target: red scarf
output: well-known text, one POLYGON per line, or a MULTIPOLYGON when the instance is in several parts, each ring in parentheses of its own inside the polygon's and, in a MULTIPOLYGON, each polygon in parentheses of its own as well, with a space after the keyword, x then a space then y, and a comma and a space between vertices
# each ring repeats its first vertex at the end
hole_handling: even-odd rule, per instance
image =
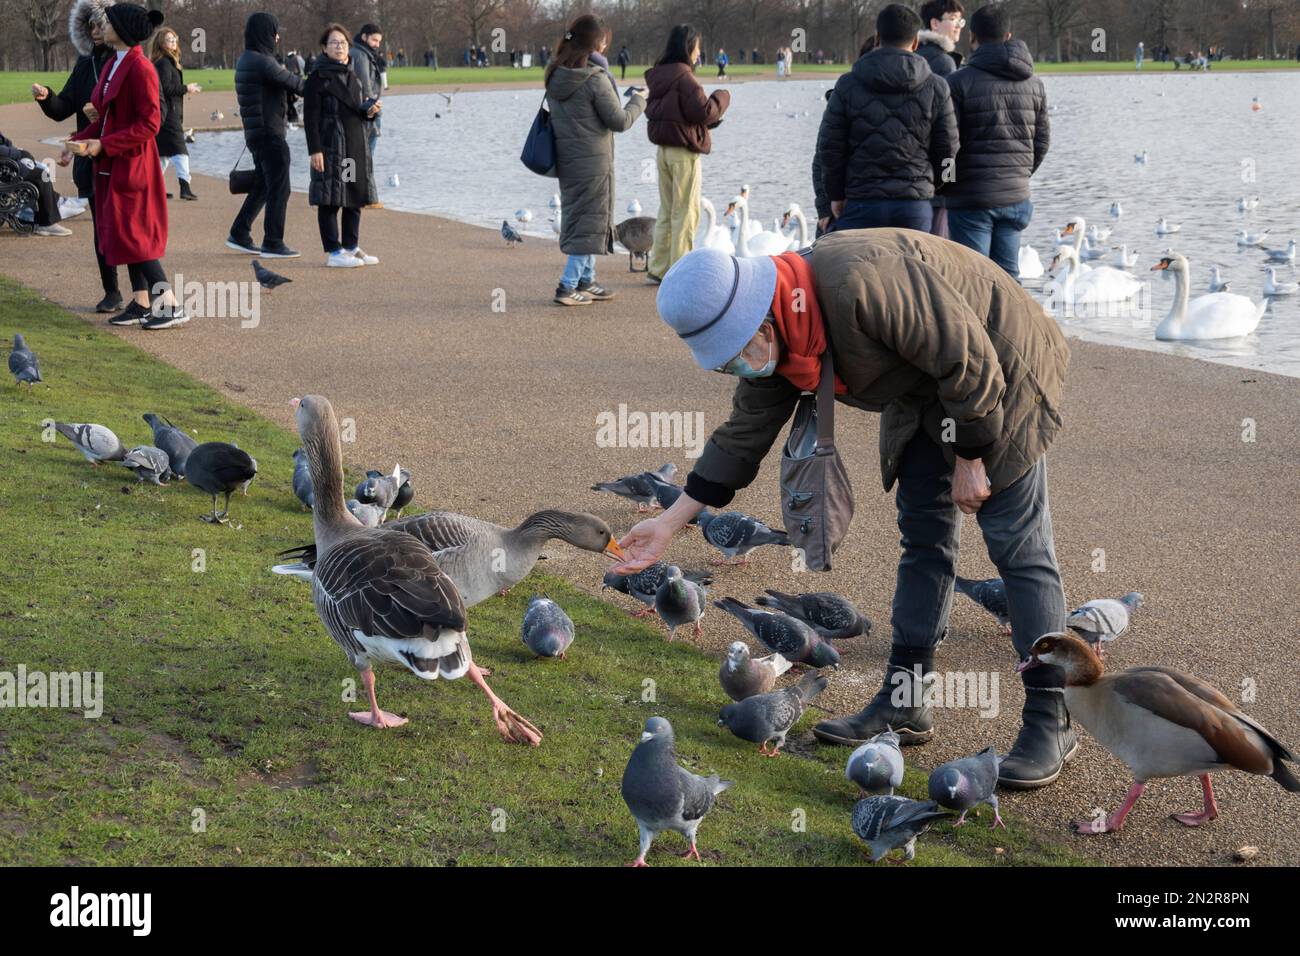
MULTIPOLYGON (((796 252, 786 252, 772 258, 777 270, 777 281, 772 307, 775 324, 784 348, 775 371, 800 389, 815 392, 820 378, 821 356, 827 347, 827 339, 816 291, 815 279, 808 261, 796 252), (796 302, 796 289, 800 296, 796 302)), ((836 394, 847 394, 847 388, 836 375, 834 385, 836 394)))

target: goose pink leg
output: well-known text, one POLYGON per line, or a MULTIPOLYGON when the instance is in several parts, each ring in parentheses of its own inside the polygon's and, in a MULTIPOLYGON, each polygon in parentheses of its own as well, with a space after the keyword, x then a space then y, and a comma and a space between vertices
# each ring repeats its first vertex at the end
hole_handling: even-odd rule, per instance
POLYGON ((1203 792, 1203 810, 1200 814, 1191 812, 1172 814, 1173 819, 1189 827, 1199 826, 1212 820, 1218 816, 1218 810, 1213 791, 1210 774, 1204 774, 1200 776, 1203 792))
POLYGON ((364 686, 367 692, 371 708, 369 712, 363 711, 349 713, 350 717, 360 723, 381 729, 401 726, 407 723, 407 719, 384 711, 378 707, 375 691, 375 680, 373 668, 367 667, 360 675, 364 686))
POLYGON ((1081 834, 1092 835, 1116 831, 1122 828, 1126 817, 1145 789, 1145 782, 1134 782, 1128 792, 1122 805, 1112 814, 1108 817, 1081 818, 1075 821, 1073 825, 1076 832, 1081 834))
POLYGON ((494 694, 484 679, 482 671, 471 661, 467 673, 474 684, 480 688, 492 704, 493 718, 499 732, 506 742, 526 744, 536 747, 540 745, 542 734, 533 724, 513 710, 494 694))

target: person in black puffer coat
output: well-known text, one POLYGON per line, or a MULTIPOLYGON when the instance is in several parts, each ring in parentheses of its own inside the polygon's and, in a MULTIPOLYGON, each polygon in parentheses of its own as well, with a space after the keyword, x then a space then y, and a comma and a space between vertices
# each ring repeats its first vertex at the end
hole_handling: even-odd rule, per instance
POLYGON ((920 8, 919 14, 922 22, 917 53, 925 58, 933 73, 946 78, 962 65, 963 57, 955 48, 965 23, 963 18, 964 6, 957 0, 927 0, 920 8))
POLYGON ((155 140, 165 173, 168 165, 176 165, 180 197, 185 200, 197 200, 191 188, 188 151, 185 143, 184 120, 184 98, 187 93, 196 93, 200 91, 198 84, 185 84, 179 56, 179 36, 170 28, 162 28, 154 35, 150 57, 159 78, 161 98, 161 125, 155 140))
POLYGON ((932 219, 931 197, 958 147, 957 127, 947 82, 933 75, 925 61, 914 53, 920 21, 913 11, 899 4, 889 4, 877 17, 878 47, 859 59, 835 86, 822 119, 817 146, 823 185, 839 230, 891 226, 929 231, 932 219))
MULTIPOLYGON (((56 94, 49 88, 39 84, 33 84, 32 93, 42 111, 51 120, 61 122, 75 115, 77 132, 89 126, 92 120, 86 112, 102 69, 113 56, 113 50, 104 43, 104 11, 114 0, 77 0, 70 11, 68 29, 69 37, 79 55, 61 91, 56 94)), ((65 167, 71 161, 73 168, 73 179, 80 198, 86 201, 94 227, 93 176, 93 161, 90 157, 76 156, 66 149, 58 162, 65 167)), ((96 306, 98 313, 115 313, 121 310, 124 304, 115 267, 108 266, 96 242, 95 250, 104 296, 96 306)))
POLYGON ((368 142, 367 120, 380 109, 376 97, 364 98, 358 77, 349 64, 349 41, 347 29, 338 24, 331 24, 321 37, 322 52, 313 65, 304 90, 304 127, 310 159, 309 203, 318 208, 318 222, 328 267, 351 267, 378 264, 378 259, 363 252, 359 247, 360 210, 378 200, 368 142), (338 233, 341 213, 342 236, 338 233))
MULTIPOLYGON (((357 75, 363 99, 371 99, 379 103, 383 92, 383 75, 386 70, 381 49, 382 41, 382 29, 373 23, 365 23, 353 38, 349 56, 350 66, 357 75)), ((382 117, 378 113, 366 123, 368 147, 372 162, 377 141, 382 132, 382 117)))
POLYGON ((972 15, 972 54, 966 65, 948 78, 959 120, 961 149, 958 153, 955 178, 943 191, 952 239, 989 257, 1010 274, 1018 278, 1019 239, 1032 214, 1029 180, 1045 158, 1050 144, 1050 127, 1043 83, 1034 74, 1033 60, 1025 43, 1011 38, 1009 17, 1003 5, 988 4, 972 15))
POLYGON ((279 36, 277 19, 269 13, 255 12, 248 17, 245 26, 245 48, 235 66, 235 87, 247 148, 253 157, 256 179, 231 227, 226 245, 236 250, 270 258, 292 258, 301 254, 284 245, 285 216, 290 192, 290 154, 286 139, 287 94, 302 94, 304 82, 275 60, 274 52, 279 36), (253 243, 251 232, 253 221, 265 206, 264 241, 260 248, 253 243))

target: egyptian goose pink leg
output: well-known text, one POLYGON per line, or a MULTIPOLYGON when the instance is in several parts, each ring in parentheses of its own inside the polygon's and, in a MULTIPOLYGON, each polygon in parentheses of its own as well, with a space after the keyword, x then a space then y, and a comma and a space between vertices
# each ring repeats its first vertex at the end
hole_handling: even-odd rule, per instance
POLYGON ((1075 821, 1073 825, 1076 832, 1087 835, 1092 835, 1116 831, 1122 828, 1126 817, 1145 789, 1145 783, 1135 782, 1129 790, 1122 805, 1112 814, 1108 817, 1082 818, 1075 821))
POLYGON ((1200 779, 1202 784, 1204 807, 1201 813, 1179 813, 1171 815, 1173 819, 1189 827, 1198 826, 1214 819, 1219 814, 1213 791, 1210 774, 1201 774, 1200 779))

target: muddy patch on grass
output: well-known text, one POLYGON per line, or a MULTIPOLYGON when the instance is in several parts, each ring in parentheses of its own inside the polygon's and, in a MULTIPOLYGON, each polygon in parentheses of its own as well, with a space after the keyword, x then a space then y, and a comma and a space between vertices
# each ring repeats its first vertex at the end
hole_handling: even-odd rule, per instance
POLYGON ((267 786, 273 789, 296 790, 317 786, 320 781, 320 769, 314 762, 309 760, 287 767, 280 768, 274 765, 242 774, 235 783, 241 790, 257 786, 267 786))

